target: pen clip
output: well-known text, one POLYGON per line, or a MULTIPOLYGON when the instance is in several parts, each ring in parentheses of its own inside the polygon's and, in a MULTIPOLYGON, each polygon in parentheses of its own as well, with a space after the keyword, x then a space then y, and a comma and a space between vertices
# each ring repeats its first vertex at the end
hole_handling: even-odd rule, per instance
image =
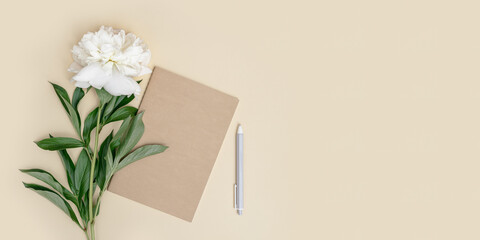
POLYGON ((234 185, 234 189, 235 195, 234 193, 235 202, 234 200, 235 208, 236 209, 238 209, 237 204, 237 184, 234 185))

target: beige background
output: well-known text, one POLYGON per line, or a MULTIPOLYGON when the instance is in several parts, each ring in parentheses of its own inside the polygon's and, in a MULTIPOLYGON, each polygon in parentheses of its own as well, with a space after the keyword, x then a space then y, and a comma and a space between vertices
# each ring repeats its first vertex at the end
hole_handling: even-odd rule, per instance
MULTIPOLYGON (((0 235, 2 239, 83 239, 83 234, 66 216, 47 201, 22 187, 21 180, 34 181, 18 172, 18 168, 43 167, 65 181, 60 161, 55 153, 41 151, 31 142, 53 134, 67 136, 73 135, 73 131, 47 80, 58 83, 73 91, 66 69, 71 62, 70 49, 85 32, 95 30, 103 24, 132 31, 149 43, 152 53, 152 65, 158 65, 238 97, 240 103, 192 224, 111 194, 106 194, 98 224, 98 239, 327 239, 331 240, 436 239, 480 239, 480 70, 479 1, 234 1, 230 0, 180 1, 56 1, 5 2, 0 10, 0 62, 2 78, 1 159, 0 235), (245 126, 246 138, 245 162, 246 212, 239 218, 232 208, 234 173, 234 126, 240 122, 245 126)), ((90 110, 93 96, 89 96, 90 101, 82 104, 82 113, 90 110)))

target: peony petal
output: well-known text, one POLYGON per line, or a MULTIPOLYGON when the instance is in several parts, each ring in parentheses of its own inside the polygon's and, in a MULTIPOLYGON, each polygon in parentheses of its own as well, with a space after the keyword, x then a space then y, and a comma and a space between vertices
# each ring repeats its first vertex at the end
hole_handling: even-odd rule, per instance
POLYGON ((75 84, 76 87, 85 88, 87 88, 91 86, 88 82, 81 82, 77 81, 75 84))
POLYGON ((111 77, 104 86, 104 89, 112 95, 116 96, 125 95, 129 95, 133 94, 137 95, 140 94, 141 89, 138 83, 131 78, 124 75, 117 71, 114 71, 111 77))
POLYGON ((74 80, 78 82, 87 82, 92 86, 98 89, 101 89, 105 84, 108 81, 109 77, 105 71, 103 70, 101 65, 97 63, 92 63, 94 64, 90 64, 82 69, 78 74, 73 77, 73 81, 74 80))
POLYGON ((125 38, 125 32, 124 30, 120 30, 119 33, 114 35, 112 40, 115 45, 115 46, 117 49, 121 49, 122 45, 124 44, 125 38))
POLYGON ((126 33, 123 49, 121 50, 124 50, 131 46, 135 41, 136 37, 133 33, 128 33, 127 35, 126 33))
POLYGON ((136 69, 131 66, 125 65, 117 65, 117 67, 121 73, 125 75, 130 77, 134 77, 138 76, 139 70, 136 69))
POLYGON ((80 65, 85 66, 87 65, 85 59, 90 55, 84 50, 86 49, 79 47, 81 46, 75 45, 72 50, 72 56, 74 60, 74 61, 78 62, 80 65))
POLYGON ((142 64, 146 64, 145 65, 149 63, 150 62, 151 54, 150 50, 144 50, 146 51, 142 53, 139 58, 139 62, 142 64))
POLYGON ((112 74, 114 63, 110 61, 108 62, 102 66, 103 71, 108 75, 110 76, 112 74))
POLYGON ((69 66, 68 70, 69 72, 78 73, 81 69, 82 71, 83 66, 78 63, 75 61, 69 66))
POLYGON ((144 66, 142 66, 142 68, 139 74, 137 75, 139 76, 149 74, 153 71, 149 68, 144 66))

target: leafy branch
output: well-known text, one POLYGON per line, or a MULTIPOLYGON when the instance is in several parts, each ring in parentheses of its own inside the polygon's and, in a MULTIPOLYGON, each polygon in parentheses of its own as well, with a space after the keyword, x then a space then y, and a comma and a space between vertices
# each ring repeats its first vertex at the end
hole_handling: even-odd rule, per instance
POLYGON ((95 240, 94 226, 96 217, 99 213, 101 199, 115 173, 132 163, 149 156, 165 151, 168 147, 161 145, 146 145, 132 150, 144 133, 143 112, 139 113, 137 108, 127 105, 133 100, 135 96, 113 96, 104 90, 95 89, 99 100, 99 106, 92 110, 86 117, 83 124, 83 129, 78 107, 85 94, 84 89, 76 88, 71 100, 64 88, 52 83, 54 89, 73 126, 78 138, 51 136, 35 143, 42 149, 52 151, 57 151, 65 169, 68 183, 68 188, 64 186, 53 177, 53 175, 42 169, 25 169, 19 170, 41 181, 48 186, 43 186, 35 184, 24 183, 25 187, 36 192, 50 201, 67 214, 85 233, 87 239, 95 240), (100 145, 99 136, 104 126, 115 121, 123 121, 116 133, 112 131, 100 145), (75 164, 67 150, 73 148, 82 148, 75 164), (91 145, 91 133, 95 129, 93 151, 91 145), (95 202, 94 195, 97 188, 99 188, 99 193, 95 202), (78 218, 70 203, 77 209, 80 218, 78 218))

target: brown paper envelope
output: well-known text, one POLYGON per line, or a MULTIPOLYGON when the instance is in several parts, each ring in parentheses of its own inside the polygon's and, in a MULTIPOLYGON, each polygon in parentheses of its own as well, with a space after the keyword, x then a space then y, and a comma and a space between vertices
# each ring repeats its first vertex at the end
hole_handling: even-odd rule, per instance
POLYGON ((138 161, 119 171, 113 178, 109 187, 110 191, 148 206, 188 221, 192 221, 199 202, 227 131, 238 103, 238 99, 196 82, 155 66, 139 109, 145 112, 143 119, 145 124, 145 133, 138 145, 153 144, 163 144, 170 147, 164 152, 138 161))

